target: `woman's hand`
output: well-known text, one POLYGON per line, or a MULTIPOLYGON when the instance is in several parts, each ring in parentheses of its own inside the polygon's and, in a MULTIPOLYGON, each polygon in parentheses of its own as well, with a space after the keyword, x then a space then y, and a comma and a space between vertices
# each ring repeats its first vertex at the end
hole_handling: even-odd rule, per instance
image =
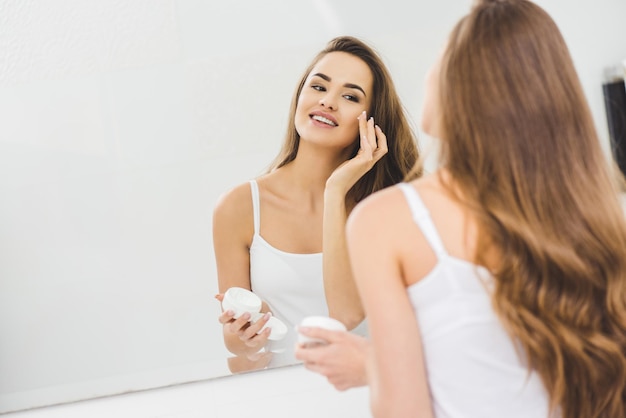
POLYGON ((364 337, 348 332, 327 330, 320 328, 309 328, 299 327, 297 331, 309 337, 325 340, 328 344, 297 344, 295 351, 296 358, 303 361, 307 369, 322 375, 338 390, 342 391, 355 387, 368 385, 366 365, 370 346, 369 341, 364 337))
MULTIPOLYGON (((230 334, 237 337, 242 345, 245 347, 245 353, 249 360, 254 361, 258 360, 260 355, 259 351, 266 346, 271 330, 269 327, 261 331, 271 316, 269 312, 266 313, 254 322, 252 322, 252 315, 247 312, 235 319, 233 310, 226 310, 221 313, 218 318, 219 322, 223 325, 225 334, 230 334)), ((215 296, 217 300, 221 302, 223 298, 223 294, 219 294, 215 296)), ((242 354, 239 352, 233 354, 242 354)))
POLYGON ((367 120, 366 112, 364 111, 359 117, 360 147, 355 157, 342 163, 331 175, 327 181, 326 187, 339 190, 344 194, 365 174, 388 152, 387 139, 380 127, 376 125, 373 118, 367 120))

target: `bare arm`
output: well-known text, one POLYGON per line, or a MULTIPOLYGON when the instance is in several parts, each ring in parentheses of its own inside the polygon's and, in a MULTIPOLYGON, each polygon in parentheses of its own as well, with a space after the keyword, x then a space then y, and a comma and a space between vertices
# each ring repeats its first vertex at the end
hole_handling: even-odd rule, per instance
POLYGON ((357 286, 367 315, 372 346, 368 379, 370 386, 372 412, 375 418, 397 418, 410 417, 433 418, 432 410, 422 350, 421 338, 417 320, 408 297, 402 266, 402 252, 405 243, 398 242, 398 228, 403 228, 402 219, 411 218, 407 211, 403 218, 398 209, 401 197, 398 190, 386 190, 357 206, 349 218, 347 226, 347 240, 351 262, 357 286))
POLYGON ((345 229, 348 213, 345 201, 346 194, 353 185, 366 173, 373 167, 375 163, 388 152, 386 138, 379 127, 375 127, 373 119, 366 121, 366 116, 364 112, 359 118, 359 124, 361 136, 361 148, 354 158, 345 162, 335 170, 328 180, 326 185, 324 201, 323 244, 323 270, 325 294, 329 309, 330 316, 341 321, 350 329, 356 327, 363 319, 365 315, 354 280, 348 256, 345 234, 345 229))
MULTIPOLYGON (((248 183, 237 187, 220 198, 213 212, 213 241, 220 295, 231 287, 241 287, 251 291, 249 246, 253 235, 253 220, 250 188, 248 183)), ((249 316, 243 316, 235 320, 231 311, 220 314, 219 320, 223 325, 224 341, 227 349, 234 354, 252 359, 256 357, 256 353, 266 344, 269 333, 269 328, 259 335, 255 334, 267 323, 267 318, 262 319, 251 325, 248 322, 249 316)), ((264 302, 262 312, 268 312, 268 306, 264 302)))
POLYGON ((348 256, 345 235, 345 228, 347 217, 347 210, 345 204, 345 196, 341 193, 334 193, 327 191, 325 195, 323 231, 323 271, 325 294, 329 310, 329 315, 343 322, 348 329, 353 329, 364 319, 364 313, 353 278, 348 256))

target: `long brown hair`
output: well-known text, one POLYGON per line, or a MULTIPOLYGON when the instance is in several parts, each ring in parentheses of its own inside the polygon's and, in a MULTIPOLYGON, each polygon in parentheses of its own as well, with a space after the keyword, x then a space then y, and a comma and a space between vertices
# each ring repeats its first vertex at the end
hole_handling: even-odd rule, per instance
POLYGON ((484 0, 477 3, 452 31, 441 64, 439 83, 441 161, 462 193, 458 198, 472 210, 478 220, 480 231, 475 259, 477 264, 489 265, 486 255, 496 252, 498 264, 490 267, 495 277, 494 306, 507 329, 524 350, 529 366, 538 372, 549 394, 553 410, 567 418, 626 418, 626 221, 619 199, 617 176, 602 151, 589 109, 567 47, 555 23, 544 10, 527 0, 484 0))
MULTIPOLYGON (((353 205, 377 190, 401 182, 417 161, 418 155, 417 140, 406 116, 406 112, 400 100, 388 70, 381 58, 374 49, 355 37, 341 36, 330 40, 324 49, 318 53, 304 73, 292 98, 286 136, 281 150, 270 166, 269 171, 276 169, 294 160, 298 151, 300 137, 295 126, 295 112, 300 94, 309 74, 322 57, 332 52, 346 52, 358 58, 367 64, 373 75, 373 97, 368 115, 373 117, 387 137, 389 152, 351 188, 345 201, 353 205)), ((359 146, 358 135, 350 159, 356 155, 359 146)))

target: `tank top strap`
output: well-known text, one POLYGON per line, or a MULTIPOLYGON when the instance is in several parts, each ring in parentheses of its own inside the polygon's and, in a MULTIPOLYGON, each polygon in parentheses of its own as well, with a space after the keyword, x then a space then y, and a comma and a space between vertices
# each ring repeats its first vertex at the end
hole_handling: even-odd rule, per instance
POLYGON ((414 220, 424 235, 426 239, 438 258, 442 258, 448 255, 445 248, 428 210, 424 204, 417 190, 411 185, 407 183, 399 183, 398 185, 404 194, 408 204, 414 220))
POLYGON ((260 227, 260 211, 259 192, 257 183, 254 179, 249 181, 251 188, 252 199, 253 209, 253 215, 254 231, 255 235, 259 235, 260 227))

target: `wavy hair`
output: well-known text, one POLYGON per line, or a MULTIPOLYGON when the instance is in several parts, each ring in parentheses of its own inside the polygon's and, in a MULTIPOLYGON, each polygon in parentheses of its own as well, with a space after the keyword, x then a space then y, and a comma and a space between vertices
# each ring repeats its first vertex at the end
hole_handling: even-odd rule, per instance
MULTIPOLYGON (((308 76, 316 64, 326 55, 333 52, 345 52, 357 57, 367 64, 373 76, 373 91, 371 105, 368 115, 373 117, 386 135, 388 144, 388 153, 350 189, 346 197, 346 202, 354 205, 373 192, 402 181, 417 161, 419 154, 415 135, 406 116, 406 112, 397 93, 389 72, 378 53, 364 42, 352 36, 340 36, 329 41, 324 49, 318 53, 304 73, 292 98, 286 135, 282 148, 270 166, 268 171, 282 167, 296 158, 300 141, 300 137, 295 126, 295 115, 298 99, 308 76)), ((349 158, 355 157, 360 144, 356 135, 354 148, 349 158)))
POLYGON ((530 367, 538 372, 550 397, 552 409, 565 418, 626 418, 626 220, 619 199, 619 183, 624 178, 611 167, 602 151, 592 117, 566 44, 556 24, 542 8, 527 0, 483 0, 475 3, 471 11, 453 29, 441 62, 438 92, 441 135, 441 162, 453 179, 446 186, 453 192, 458 186, 457 198, 475 214, 480 230, 475 258, 477 264, 490 266, 495 279, 493 295, 494 308, 512 337, 520 344, 530 367), (488 263, 487 253, 497 255, 497 266, 488 263))

